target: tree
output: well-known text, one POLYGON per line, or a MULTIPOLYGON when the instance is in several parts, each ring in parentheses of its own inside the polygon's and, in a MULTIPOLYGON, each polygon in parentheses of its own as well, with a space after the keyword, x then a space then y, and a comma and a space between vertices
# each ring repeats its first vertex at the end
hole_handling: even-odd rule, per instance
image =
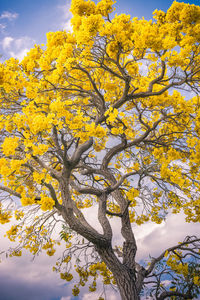
POLYGON ((54 255, 56 241, 50 236, 59 222, 64 224, 59 237, 66 242, 67 249, 54 269, 60 273, 61 278, 70 281, 73 277, 69 270, 76 255, 76 270, 80 278, 80 283, 74 286, 73 294, 78 295, 80 288, 92 277, 91 291, 96 290, 96 280, 99 274, 103 277, 103 283, 116 285, 123 300, 139 299, 141 294, 145 293, 154 299, 191 299, 198 296, 200 282, 199 271, 200 239, 195 236, 187 237, 175 246, 167 249, 156 258, 151 258, 148 264, 135 262, 137 247, 131 222, 138 226, 150 220, 158 224, 165 220, 168 212, 177 213, 183 210, 187 222, 200 222, 200 105, 199 101, 200 59, 200 6, 174 2, 166 13, 156 10, 153 21, 140 20, 124 14, 113 16, 113 0, 102 0, 96 4, 92 1, 72 0, 71 8, 73 32, 60 31, 47 33, 47 46, 35 45, 21 62, 12 57, 0 65, 1 107, 0 125, 1 133, 1 156, 0 160, 1 192, 0 223, 10 222, 13 213, 17 221, 7 233, 10 240, 18 240, 19 245, 9 253, 20 257, 22 248, 29 249, 33 255, 45 249, 48 255, 54 255), (113 216, 120 219, 123 245, 113 245, 110 221, 113 216), (87 220, 84 209, 93 206, 98 208, 97 218, 103 231, 97 231, 87 220), (15 206, 18 198, 23 206, 15 206))

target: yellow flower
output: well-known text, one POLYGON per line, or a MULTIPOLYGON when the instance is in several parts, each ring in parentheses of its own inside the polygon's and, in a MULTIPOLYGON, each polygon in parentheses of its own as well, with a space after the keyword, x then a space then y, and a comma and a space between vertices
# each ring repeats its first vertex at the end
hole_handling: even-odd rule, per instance
POLYGON ((41 200, 38 202, 41 206, 41 208, 43 211, 52 210, 55 204, 55 201, 51 198, 45 195, 41 195, 41 200))
POLYGON ((4 141, 1 147, 2 147, 2 149, 3 153, 7 156, 12 155, 14 155, 19 144, 19 138, 17 137, 6 137, 4 140, 4 141))

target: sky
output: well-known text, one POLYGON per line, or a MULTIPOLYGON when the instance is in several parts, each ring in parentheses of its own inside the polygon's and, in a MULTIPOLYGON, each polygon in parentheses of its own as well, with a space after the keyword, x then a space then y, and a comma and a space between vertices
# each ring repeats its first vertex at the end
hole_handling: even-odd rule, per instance
MULTIPOLYGON (((46 43, 46 32, 66 29, 70 29, 70 21, 71 15, 69 11, 70 5, 70 1, 62 0, 36 0, 32 1, 24 0, 0 0, 0 46, 1 62, 12 56, 17 58, 22 59, 26 52, 35 44, 46 43)), ((7 259, 3 259, 0 265, 0 300, 72 300, 76 298, 71 297, 71 284, 67 284, 59 278, 59 275, 52 272, 56 259, 62 252, 63 247, 57 251, 55 258, 44 255, 37 257, 32 262, 32 257, 26 253, 20 258, 15 257, 7 259)), ((178 215, 170 215, 166 222, 160 225, 150 224, 134 228, 138 244, 139 254, 138 259, 142 259, 149 256, 150 252, 152 256, 158 255, 160 251, 164 250, 163 246, 171 246, 182 240, 187 234, 196 234, 200 231, 197 224, 186 224, 182 214, 178 215)), ((159 9, 166 11, 173 2, 170 0, 156 0, 152 1, 148 0, 118 0, 116 4, 116 13, 124 13, 129 14, 133 17, 143 17, 150 19, 154 10, 159 9)), ((0 231, 0 252, 4 249, 8 248, 11 244, 3 236, 7 228, 6 224, 0 231)), ((98 298, 99 294, 89 294, 87 289, 84 288, 79 299, 82 300, 94 300, 98 298)), ((109 300, 118 300, 119 296, 114 291, 109 291, 109 300)), ((95 224, 94 214, 89 211, 87 215, 92 225, 95 224)), ((112 225, 117 237, 118 223, 114 217, 112 225)), ((200 0, 183 1, 183 2, 199 5, 200 0)))

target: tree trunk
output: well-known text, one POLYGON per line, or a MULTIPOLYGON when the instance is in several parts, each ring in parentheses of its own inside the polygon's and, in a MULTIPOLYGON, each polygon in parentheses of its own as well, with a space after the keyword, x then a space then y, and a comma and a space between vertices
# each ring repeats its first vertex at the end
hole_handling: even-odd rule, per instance
POLYGON ((96 247, 96 249, 99 254, 101 258, 112 273, 113 275, 119 290, 121 297, 122 300, 139 300, 140 298, 137 291, 136 284, 135 275, 132 270, 122 263, 119 260, 116 256, 111 247, 107 248, 102 248, 96 247))
POLYGON ((136 286, 132 275, 131 277, 130 272, 124 272, 116 276, 114 275, 121 297, 122 300, 139 300, 140 298, 137 292, 136 286))

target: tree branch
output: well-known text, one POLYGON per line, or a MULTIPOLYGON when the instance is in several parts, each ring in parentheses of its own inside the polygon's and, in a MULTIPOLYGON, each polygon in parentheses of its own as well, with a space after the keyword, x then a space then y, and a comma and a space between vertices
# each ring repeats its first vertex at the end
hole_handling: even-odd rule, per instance
POLYGON ((110 241, 111 241, 112 237, 112 229, 110 224, 106 216, 106 207, 107 197, 106 193, 103 193, 99 198, 99 204, 98 215, 98 219, 103 229, 104 236, 110 241))
POLYGON ((20 194, 15 191, 14 191, 11 189, 5 186, 0 185, 0 190, 4 191, 16 197, 21 198, 21 194, 20 194))
POLYGON ((171 298, 172 296, 176 296, 180 297, 184 299, 192 299, 192 296, 190 292, 188 293, 184 293, 186 294, 176 291, 164 291, 158 298, 157 296, 157 300, 162 300, 169 297, 171 298))
MULTIPOLYGON (((182 246, 186 245, 190 245, 197 242, 200 242, 200 238, 196 238, 196 237, 192 240, 188 239, 191 237, 187 237, 189 238, 185 240, 187 241, 185 241, 172 247, 167 248, 166 250, 161 253, 159 257, 155 258, 153 258, 149 267, 146 271, 146 275, 149 275, 153 270, 156 264, 157 263, 164 257, 166 252, 168 251, 169 252, 173 251, 177 249, 181 249, 182 246)), ((188 247, 188 251, 190 250, 188 247)), ((200 249, 200 244, 199 247, 200 249)))

